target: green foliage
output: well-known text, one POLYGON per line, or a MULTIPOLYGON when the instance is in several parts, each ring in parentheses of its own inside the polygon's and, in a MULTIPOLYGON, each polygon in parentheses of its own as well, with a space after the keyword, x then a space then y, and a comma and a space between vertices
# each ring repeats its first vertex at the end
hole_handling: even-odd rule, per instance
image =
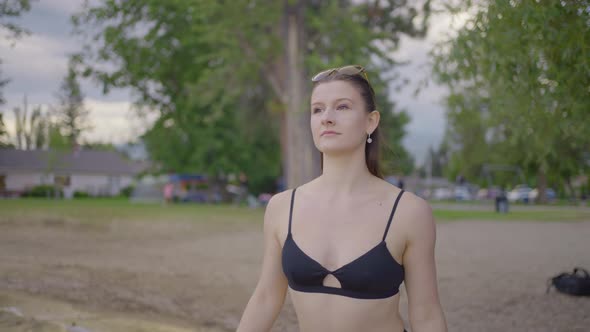
POLYGON ((28 190, 23 193, 22 197, 45 198, 63 197, 63 191, 60 189, 52 185, 37 185, 28 190))
MULTIPOLYGON (((405 126, 411 121, 408 115, 404 110, 393 113, 385 111, 381 113, 380 126, 383 130, 382 135, 384 138, 382 152, 382 170, 384 175, 393 174, 400 174, 409 175, 414 169, 414 161, 413 156, 402 146, 402 140, 406 133, 405 126)), ((384 109, 387 110, 389 105, 393 108, 392 104, 386 100, 382 100, 378 105, 384 105, 384 109)))
POLYGON ((31 0, 0 0, 0 30, 9 38, 15 39, 20 37, 24 34, 29 32, 16 24, 10 21, 10 19, 13 19, 30 10, 31 8, 31 0))
POLYGON ((9 80, 2 77, 2 72, 1 68, 2 62, 0 58, 0 105, 4 104, 6 102, 2 93, 2 89, 5 85, 9 83, 9 80))
POLYGON ((11 146, 10 142, 9 141, 9 136, 7 131, 3 119, 3 113, 0 113, 0 148, 5 148, 11 146))
POLYGON ((74 57, 70 59, 67 73, 60 86, 60 89, 57 95, 59 104, 54 111, 57 117, 58 125, 63 136, 65 136, 70 146, 74 146, 79 143, 79 139, 82 132, 91 128, 89 121, 89 115, 90 111, 84 107, 84 96, 80 87, 75 69, 77 58, 74 57))
MULTIPOLYGON (((221 57, 216 59, 212 57, 209 44, 214 42, 233 43, 235 39, 216 34, 226 33, 215 25, 218 20, 209 22, 208 14, 221 14, 217 4, 205 1, 156 3, 152 2, 120 2, 86 9, 85 13, 73 18, 76 24, 104 23, 104 29, 98 34, 105 44, 79 58, 88 61, 89 57, 96 56, 95 60, 120 62, 122 66, 111 72, 105 72, 93 67, 87 67, 84 74, 100 78, 106 93, 113 88, 131 86, 139 95, 137 103, 145 108, 156 109, 161 115, 152 128, 147 131, 143 138, 151 157, 162 164, 163 170, 184 173, 205 173, 215 177, 220 173, 247 171, 254 186, 259 182, 278 177, 279 165, 276 123, 272 115, 261 111, 266 108, 260 97, 266 91, 254 80, 259 76, 250 71, 253 84, 237 91, 229 89, 224 91, 213 90, 209 88, 198 89, 211 63, 222 61, 221 57), (134 37, 127 33, 143 25, 149 27, 143 35, 134 37), (238 92, 251 97, 237 99, 238 92)), ((210 83, 225 84, 241 73, 237 71, 211 79, 210 83)), ((256 25, 255 18, 245 15, 236 23, 256 25)), ((240 15, 238 4, 228 7, 227 15, 240 15)), ((239 54, 231 54, 237 62, 239 54)), ((259 9, 257 16, 264 12, 259 9)))
POLYGON ((48 147, 52 150, 57 151, 70 150, 71 146, 70 142, 66 136, 62 134, 60 127, 57 123, 50 122, 48 125, 48 147))
POLYGON ((467 178, 474 179, 478 177, 481 173, 481 167, 484 163, 489 162, 489 149, 485 138, 486 126, 483 116, 478 108, 482 106, 479 100, 474 101, 469 94, 453 94, 447 98, 447 126, 446 139, 452 143, 456 153, 451 155, 448 166, 446 170, 446 176, 450 179, 455 179, 458 175, 462 175, 467 178))
POLYGON ((83 191, 74 191, 73 196, 73 198, 78 199, 90 198, 91 197, 87 192, 83 191))
MULTIPOLYGON (((273 116, 260 111, 254 119, 250 119, 252 125, 245 127, 242 122, 241 108, 237 105, 225 108, 222 113, 212 114, 213 109, 195 105, 195 109, 191 112, 178 112, 163 115, 143 137, 151 157, 156 160, 164 161, 165 172, 190 173, 205 173, 213 177, 218 176, 220 171, 226 173, 237 173, 243 170, 248 176, 252 192, 258 193, 264 190, 273 190, 269 186, 279 174, 279 149, 277 127, 273 128, 273 116)), ((258 99, 259 105, 263 107, 262 101, 258 99)), ((250 103, 254 103, 258 100, 254 99, 250 103)))
POLYGON ((84 149, 100 151, 117 151, 117 149, 112 143, 100 142, 85 142, 80 146, 84 149))
POLYGON ((434 70, 438 80, 450 87, 451 93, 447 99, 449 127, 448 134, 455 150, 451 168, 473 178, 478 175, 479 169, 484 162, 500 162, 520 165, 528 176, 549 174, 549 179, 570 178, 586 169, 582 156, 590 149, 590 123, 588 116, 590 101, 590 1, 537 2, 529 1, 490 1, 485 3, 458 33, 457 37, 439 46, 434 53, 435 64, 434 70))
POLYGON ((431 167, 431 176, 436 177, 441 177, 446 176, 445 171, 448 170, 449 158, 449 146, 447 140, 443 139, 440 144, 436 149, 431 146, 429 149, 427 158, 425 163, 419 170, 421 177, 426 177, 427 173, 427 167, 431 167))
POLYGON ((128 198, 131 197, 132 194, 134 190, 135 189, 133 185, 129 185, 121 189, 120 196, 128 198))

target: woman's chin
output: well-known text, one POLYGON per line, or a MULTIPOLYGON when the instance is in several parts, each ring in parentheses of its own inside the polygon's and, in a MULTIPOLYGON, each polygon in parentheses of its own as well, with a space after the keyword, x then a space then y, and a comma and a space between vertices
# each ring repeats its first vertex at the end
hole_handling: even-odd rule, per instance
POLYGON ((317 147, 319 151, 323 153, 325 155, 338 155, 349 154, 353 153, 354 149, 353 147, 333 144, 323 144, 318 147, 317 147))

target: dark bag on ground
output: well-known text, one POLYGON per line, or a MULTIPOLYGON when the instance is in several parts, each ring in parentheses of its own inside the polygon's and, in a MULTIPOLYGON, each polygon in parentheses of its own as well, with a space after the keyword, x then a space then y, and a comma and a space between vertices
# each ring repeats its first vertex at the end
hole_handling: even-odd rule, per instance
POLYGON ((587 270, 579 267, 573 268, 573 273, 562 273, 556 276, 549 279, 548 284, 547 293, 553 285, 560 292, 576 296, 590 296, 590 275, 587 270))

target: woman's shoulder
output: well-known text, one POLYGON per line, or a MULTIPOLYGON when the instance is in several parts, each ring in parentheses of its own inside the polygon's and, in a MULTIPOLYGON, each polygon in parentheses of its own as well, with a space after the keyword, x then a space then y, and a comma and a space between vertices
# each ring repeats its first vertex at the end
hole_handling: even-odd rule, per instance
POLYGON ((411 233, 421 233, 427 230, 435 228, 435 222, 431 205, 426 200, 410 191, 404 191, 403 195, 400 200, 398 208, 400 215, 399 221, 402 225, 402 227, 407 229, 411 233))
POLYGON ((264 217, 264 224, 265 232, 270 232, 276 235, 281 234, 284 225, 282 225, 285 218, 288 218, 290 196, 293 190, 290 189, 274 194, 269 200, 265 208, 264 217))
POLYGON ((420 216, 426 214, 432 214, 432 209, 430 205, 426 200, 410 191, 404 191, 404 198, 405 196, 404 202, 407 207, 407 210, 416 216, 420 216))
MULTIPOLYGON (((271 216, 277 216, 281 215, 283 211, 285 211, 289 208, 292 192, 293 194, 293 189, 288 189, 281 192, 275 194, 271 197, 266 206, 265 214, 271 216)), ((274 219, 276 218, 271 218, 274 219)))
MULTIPOLYGON (((422 198, 418 196, 411 191, 403 190, 403 193, 400 199, 400 205, 405 207, 405 209, 413 212, 418 212, 428 210, 431 208, 428 202, 422 198)), ((385 195, 390 196, 392 195, 396 197, 401 194, 402 189, 382 179, 377 180, 382 187, 385 195)))
POLYGON ((274 214, 285 214, 282 212, 286 211, 288 212, 290 208, 292 200, 297 200, 296 195, 297 197, 306 196, 310 192, 314 191, 313 187, 315 182, 317 178, 298 186, 294 188, 290 188, 278 193, 274 194, 269 201, 266 209, 267 213, 274 214))
POLYGON ((270 206, 275 207, 283 205, 287 202, 289 202, 292 194, 293 193, 293 189, 286 189, 286 190, 274 194, 270 199, 267 206, 270 207, 270 206))
POLYGON ((420 227, 420 224, 431 223, 432 217, 432 210, 430 205, 427 201, 410 191, 404 189, 402 194, 402 189, 380 178, 377 182, 379 189, 379 196, 383 198, 384 201, 390 201, 399 198, 398 205, 396 208, 396 214, 398 222, 413 228, 417 226, 420 227))

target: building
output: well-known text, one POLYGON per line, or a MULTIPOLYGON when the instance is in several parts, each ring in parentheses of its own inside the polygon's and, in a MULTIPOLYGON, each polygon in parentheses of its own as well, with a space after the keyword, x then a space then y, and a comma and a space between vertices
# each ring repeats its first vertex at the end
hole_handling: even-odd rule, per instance
POLYGON ((65 197, 70 199, 76 191, 87 193, 92 196, 111 196, 118 195, 123 188, 132 184, 134 177, 147 168, 148 163, 128 160, 118 152, 112 151, 74 150, 76 151, 30 150, 0 149, 0 193, 4 196, 16 196, 38 185, 54 185, 62 188, 65 197))

